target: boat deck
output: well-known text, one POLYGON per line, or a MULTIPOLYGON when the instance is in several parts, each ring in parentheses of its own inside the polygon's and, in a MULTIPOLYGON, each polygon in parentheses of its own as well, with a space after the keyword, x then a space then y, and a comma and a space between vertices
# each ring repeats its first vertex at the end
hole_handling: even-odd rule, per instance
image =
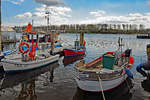
MULTIPOLYGON (((30 60, 30 58, 25 56, 23 59, 21 54, 13 54, 11 55, 6 56, 6 59, 13 61, 20 62, 33 62, 33 60, 30 60)), ((44 53, 40 51, 35 57, 34 61, 38 61, 41 60, 52 57, 54 57, 48 53, 49 52, 45 53, 44 53)))
POLYGON ((113 69, 111 70, 112 69, 103 68, 102 63, 100 62, 96 62, 98 63, 94 65, 96 66, 89 67, 85 66, 87 65, 83 63, 85 62, 81 61, 80 62, 76 64, 76 69, 78 69, 80 71, 93 72, 111 72, 123 69, 117 65, 113 65, 113 69))

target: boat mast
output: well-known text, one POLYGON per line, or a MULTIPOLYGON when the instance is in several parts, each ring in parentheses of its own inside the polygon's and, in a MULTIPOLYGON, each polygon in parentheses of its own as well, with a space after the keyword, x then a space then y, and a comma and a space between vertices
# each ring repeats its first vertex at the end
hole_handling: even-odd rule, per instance
MULTIPOLYGON (((54 33, 55 35, 54 31, 51 31, 51 48, 50 54, 54 55, 53 54, 54 48, 54 33)), ((48 11, 47 10, 45 14, 48 15, 44 17, 47 19, 47 33, 49 33, 50 31, 49 32, 50 23, 49 22, 50 18, 50 14, 52 14, 48 11)))
POLYGON ((47 34, 49 31, 49 25, 50 13, 51 12, 47 11, 44 13, 46 14, 45 18, 47 19, 47 34))

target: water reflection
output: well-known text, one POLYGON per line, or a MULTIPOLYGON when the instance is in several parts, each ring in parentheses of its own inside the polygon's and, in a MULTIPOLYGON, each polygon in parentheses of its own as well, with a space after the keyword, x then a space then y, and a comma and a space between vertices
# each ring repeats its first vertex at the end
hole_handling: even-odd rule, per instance
POLYGON ((35 83, 39 75, 43 74, 44 73, 48 72, 50 73, 49 80, 51 82, 53 82, 54 76, 54 72, 55 68, 56 68, 60 65, 57 63, 53 63, 53 64, 46 66, 42 68, 26 72, 24 72, 16 74, 5 74, 3 79, 2 77, 0 84, 1 82, 0 87, 0 94, 2 95, 4 91, 6 93, 10 87, 12 89, 18 87, 19 85, 20 87, 18 88, 17 89, 19 93, 15 96, 16 98, 16 100, 37 100, 37 97, 35 89, 36 85, 35 83))
MULTIPOLYGON (((104 100, 100 97, 100 93, 95 93, 85 92, 77 88, 77 91, 75 82, 72 77, 73 77, 73 72, 74 72, 73 68, 75 63, 75 60, 71 58, 72 59, 68 58, 69 59, 64 59, 64 63, 66 67, 61 67, 57 68, 50 73, 49 68, 43 68, 38 70, 25 73, 21 73, 17 75, 5 75, 7 76, 0 75, 0 100, 13 100, 13 99, 15 95, 15 99, 18 98, 20 92, 21 92, 22 88, 21 87, 24 83, 23 88, 27 83, 27 87, 31 86, 34 91, 34 83, 35 85, 35 95, 37 95, 38 99, 41 100, 48 100, 46 99, 50 98, 53 100, 73 100, 85 100, 104 100), (55 72, 54 76, 50 74, 55 72), (53 81, 54 78, 54 83, 53 81)), ((110 34, 106 35, 102 34, 85 34, 85 39, 87 43, 87 53, 85 58, 84 56, 85 63, 86 63, 98 57, 104 53, 104 52, 116 50, 118 47, 117 41, 118 37, 123 37, 123 41, 125 45, 123 49, 130 48, 133 50, 133 54, 135 58, 135 62, 134 66, 138 66, 136 65, 143 62, 146 60, 146 55, 145 57, 146 51, 146 44, 150 43, 150 40, 146 39, 147 40, 140 40, 136 39, 136 35, 116 35, 110 34)), ((106 94, 106 100, 129 100, 133 98, 132 100, 150 100, 143 96, 142 92, 146 93, 140 89, 140 84, 142 80, 138 77, 140 76, 135 75, 137 84, 136 84, 135 88, 136 90, 132 97, 127 84, 124 86, 122 86, 123 88, 118 89, 106 94), (137 81, 138 78, 139 81, 137 81)), ((76 34, 61 34, 62 41, 65 45, 69 44, 73 44, 76 36, 76 34)), ((11 46, 4 45, 4 51, 16 46, 12 45, 9 45, 11 46)), ((134 73, 136 67, 133 67, 133 71, 134 73)), ((142 84, 146 82, 144 81, 142 84)), ((49 65, 52 66, 54 65, 49 65)))
MULTIPOLYGON (((132 81, 128 78, 122 85, 116 88, 111 90, 112 91, 106 92, 108 91, 104 92, 105 98, 107 100, 131 100, 132 98, 132 93, 130 93, 130 89, 134 88, 133 87, 132 81)), ((73 100, 104 100, 102 96, 102 93, 100 92, 87 92, 82 90, 78 88, 77 89, 77 90, 73 98, 73 100)))
POLYGON ((66 66, 75 62, 75 61, 83 59, 85 55, 79 55, 81 56, 69 57, 64 57, 63 64, 64 62, 64 66, 66 66))
POLYGON ((141 86, 143 87, 145 91, 150 92, 150 79, 146 79, 141 82, 141 86))
POLYGON ((26 100, 28 98, 30 100, 37 100, 37 96, 35 90, 35 80, 34 79, 30 81, 25 83, 21 83, 21 90, 17 98, 17 100, 26 100))

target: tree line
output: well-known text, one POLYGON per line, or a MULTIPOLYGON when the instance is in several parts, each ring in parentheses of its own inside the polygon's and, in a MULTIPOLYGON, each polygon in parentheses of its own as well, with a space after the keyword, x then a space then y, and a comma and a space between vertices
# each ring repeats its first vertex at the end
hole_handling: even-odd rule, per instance
MULTIPOLYGON (((58 25, 42 26, 34 26, 34 30, 42 31, 46 31, 55 30, 58 32, 65 33, 75 33, 79 32, 90 33, 95 33, 108 34, 112 33, 113 34, 145 34, 150 33, 150 29, 146 29, 144 25, 140 24, 141 25, 131 24, 133 25, 129 24, 80 24, 82 25, 76 24, 73 24, 69 25, 58 25)), ((16 30, 17 31, 21 31, 25 29, 27 27, 25 26, 16 26, 12 28, 16 30)))

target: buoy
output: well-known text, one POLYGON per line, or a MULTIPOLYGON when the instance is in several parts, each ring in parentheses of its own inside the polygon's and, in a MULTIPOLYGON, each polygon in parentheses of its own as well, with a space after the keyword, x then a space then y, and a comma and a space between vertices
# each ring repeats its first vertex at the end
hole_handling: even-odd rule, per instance
POLYGON ((25 53, 27 53, 28 52, 30 47, 28 43, 26 42, 21 42, 19 46, 19 51, 24 54, 25 53), (27 47, 27 49, 26 50, 22 49, 23 45, 26 45, 27 47))

